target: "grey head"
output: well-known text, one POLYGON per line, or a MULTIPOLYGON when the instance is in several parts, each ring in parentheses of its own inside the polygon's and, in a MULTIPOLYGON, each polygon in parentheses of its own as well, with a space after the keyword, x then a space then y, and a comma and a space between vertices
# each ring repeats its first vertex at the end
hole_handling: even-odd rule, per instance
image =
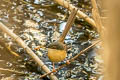
POLYGON ((58 42, 54 42, 50 44, 49 43, 48 48, 61 50, 65 50, 65 48, 63 44, 64 43, 58 42))

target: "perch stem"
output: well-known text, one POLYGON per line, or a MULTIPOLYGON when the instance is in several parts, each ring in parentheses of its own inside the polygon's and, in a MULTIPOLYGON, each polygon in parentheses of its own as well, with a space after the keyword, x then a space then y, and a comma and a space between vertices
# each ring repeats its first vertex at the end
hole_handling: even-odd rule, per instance
POLYGON ((72 25, 75 19, 77 11, 79 10, 74 8, 71 13, 67 21, 67 23, 63 32, 59 40, 59 42, 63 42, 66 36, 72 25))

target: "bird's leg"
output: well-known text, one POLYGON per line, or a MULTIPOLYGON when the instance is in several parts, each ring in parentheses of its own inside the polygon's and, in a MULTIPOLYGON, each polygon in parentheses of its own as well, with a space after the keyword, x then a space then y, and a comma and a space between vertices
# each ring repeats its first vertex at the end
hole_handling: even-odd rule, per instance
POLYGON ((34 50, 39 50, 40 48, 44 48, 45 50, 45 47, 43 46, 36 46, 38 47, 34 48, 34 50))
POLYGON ((70 63, 69 59, 68 61, 67 59, 66 64, 69 65, 70 63))
POLYGON ((52 63, 53 65, 53 70, 51 71, 56 72, 54 62, 52 63))

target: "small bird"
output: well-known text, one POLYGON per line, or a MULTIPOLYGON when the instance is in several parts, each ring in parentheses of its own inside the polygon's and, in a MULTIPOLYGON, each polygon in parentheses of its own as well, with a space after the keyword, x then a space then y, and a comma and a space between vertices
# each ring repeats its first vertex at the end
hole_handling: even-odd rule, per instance
POLYGON ((66 51, 66 47, 63 43, 59 42, 53 42, 52 44, 48 45, 48 57, 53 64, 53 71, 55 71, 54 64, 54 62, 59 62, 63 61, 66 57, 67 55, 66 51))
MULTIPOLYGON (((72 25, 75 19, 78 9, 76 9, 74 8, 71 13, 68 19, 67 23, 63 32, 61 36, 60 35, 60 39, 56 42, 54 42, 48 45, 48 58, 49 58, 52 63, 53 61, 53 70, 55 73, 54 62, 59 62, 63 61, 66 57, 67 55, 66 50, 66 46, 67 45, 63 44, 65 38, 67 34, 70 29, 70 28, 72 25)), ((66 64, 70 64, 69 59, 68 61, 67 59, 66 64)))
POLYGON ((67 55, 66 50, 64 49, 66 49, 64 44, 60 42, 54 42, 48 46, 48 56, 50 60, 50 61, 55 62, 59 62, 64 60, 67 55))

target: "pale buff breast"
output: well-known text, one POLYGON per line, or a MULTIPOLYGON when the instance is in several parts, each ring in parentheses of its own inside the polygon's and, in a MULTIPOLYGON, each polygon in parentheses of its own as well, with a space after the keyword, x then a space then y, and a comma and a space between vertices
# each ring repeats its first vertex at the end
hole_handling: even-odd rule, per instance
POLYGON ((48 49, 48 57, 50 60, 50 61, 54 62, 58 62, 62 61, 66 58, 67 54, 65 50, 60 50, 52 49, 48 49), (53 51, 54 51, 54 52, 53 53, 53 51))

